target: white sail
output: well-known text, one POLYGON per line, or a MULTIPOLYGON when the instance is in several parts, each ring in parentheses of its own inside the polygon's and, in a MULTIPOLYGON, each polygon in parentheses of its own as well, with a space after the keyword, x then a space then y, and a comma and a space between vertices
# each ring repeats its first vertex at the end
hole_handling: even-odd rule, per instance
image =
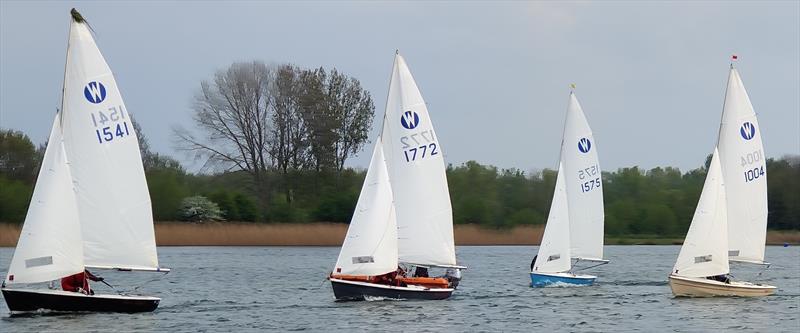
POLYGON ((451 266, 456 264, 451 205, 445 171, 443 152, 424 101, 416 84, 403 58, 398 54, 395 58, 390 85, 383 128, 383 146, 393 192, 397 217, 400 261, 408 263, 451 266))
POLYGON ((718 143, 721 163, 727 189, 728 211, 729 254, 731 260, 762 263, 764 258, 767 222, 767 191, 766 156, 764 151, 757 118, 747 93, 736 69, 731 68, 727 86, 718 143))
POLYGON ((597 148, 590 128, 580 105, 574 93, 570 93, 570 97, 563 136, 561 156, 563 170, 559 171, 560 177, 563 171, 569 209, 569 216, 571 256, 575 258, 594 260, 602 260, 603 256, 604 218, 603 195, 601 171, 599 166, 597 148))
POLYGON ((334 270, 334 274, 377 276, 396 270, 398 265, 397 226, 391 188, 389 181, 381 143, 379 138, 375 145, 372 157, 360 195, 334 270))
POLYGON ((718 151, 715 149, 705 182, 691 224, 672 273, 676 275, 688 277, 704 277, 729 273, 729 267, 727 247, 728 241, 728 226, 726 196, 726 184, 723 179, 718 151))
POLYGON ((86 22, 73 20, 70 29, 63 97, 62 123, 64 134, 64 146, 71 162, 70 169, 74 183, 84 244, 84 258, 86 266, 97 267, 143 269, 157 269, 158 265, 150 200, 143 169, 136 134, 112 73, 96 45, 86 22))
POLYGON ((59 114, 53 124, 42 164, 25 220, 5 281, 6 284, 23 283, 35 283, 54 280, 84 271, 81 232, 69 168, 62 142, 62 133, 59 114))
POLYGON ((564 179, 564 172, 563 163, 560 163, 553 197, 545 229, 534 266, 533 272, 557 273, 569 271, 571 267, 569 211, 566 185, 564 179))

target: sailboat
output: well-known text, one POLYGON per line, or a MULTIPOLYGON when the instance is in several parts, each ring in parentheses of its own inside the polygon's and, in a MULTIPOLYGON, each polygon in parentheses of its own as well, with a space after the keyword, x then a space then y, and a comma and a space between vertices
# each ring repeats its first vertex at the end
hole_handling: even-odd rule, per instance
POLYGON ((729 277, 731 261, 763 265, 770 265, 764 261, 767 219, 767 198, 766 161, 756 115, 738 72, 731 63, 717 143, 698 204, 685 240, 668 281, 674 295, 694 297, 719 296, 761 296, 773 294, 777 287, 747 282, 733 281, 729 277))
POLYGON ((161 300, 157 297, 117 294, 92 294, 52 289, 30 289, 19 286, 46 282, 81 273, 88 269, 113 269, 123 271, 142 271, 169 272, 159 266, 156 250, 151 206, 136 134, 112 73, 97 47, 87 24, 77 10, 73 8, 63 88, 62 105, 54 120, 28 212, 7 274, 2 284, 2 293, 11 312, 35 311, 40 309, 66 311, 141 312, 155 310, 161 300))
POLYGON ((582 268, 586 269, 608 263, 603 257, 604 215, 601 173, 592 133, 581 107, 573 91, 571 90, 564 128, 555 189, 544 233, 538 253, 532 262, 530 275, 533 287, 542 287, 555 284, 568 285, 592 285, 597 277, 592 275, 573 273, 573 266, 582 261, 595 263, 591 266, 582 268))
POLYGON ((375 297, 395 299, 444 299, 450 297, 460 281, 460 271, 467 268, 456 264, 451 205, 442 150, 435 132, 424 101, 404 59, 397 53, 395 57, 386 109, 380 137, 376 141, 368 171, 345 239, 336 264, 329 278, 336 300, 361 300, 375 297), (431 277, 427 272, 432 268, 447 269, 444 275, 431 277), (412 268, 415 274, 409 274, 412 268))

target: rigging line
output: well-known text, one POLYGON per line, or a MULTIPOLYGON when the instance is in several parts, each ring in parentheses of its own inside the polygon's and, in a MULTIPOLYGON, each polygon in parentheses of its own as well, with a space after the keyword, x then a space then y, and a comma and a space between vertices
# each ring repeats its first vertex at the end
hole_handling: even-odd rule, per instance
MULTIPOLYGON (((580 271, 596 267, 604 265, 610 263, 608 262, 600 262, 600 263, 590 266, 578 269, 571 270, 574 272, 580 271)), ((575 263, 576 264, 581 260, 577 259, 575 263)))
POLYGON ((138 291, 138 289, 148 284, 164 278, 165 276, 171 272, 172 271, 167 271, 162 275, 157 277, 149 280, 139 285, 134 287, 132 290, 132 292, 138 291))
POLYGON ((756 279, 760 279, 762 275, 766 270, 770 268, 771 265, 769 264, 767 265, 765 265, 765 267, 759 271, 755 278, 756 279))
POLYGON ((112 285, 108 283, 103 280, 102 280, 98 282, 100 282, 106 285, 111 288, 120 295, 123 295, 123 292, 119 290, 112 285))

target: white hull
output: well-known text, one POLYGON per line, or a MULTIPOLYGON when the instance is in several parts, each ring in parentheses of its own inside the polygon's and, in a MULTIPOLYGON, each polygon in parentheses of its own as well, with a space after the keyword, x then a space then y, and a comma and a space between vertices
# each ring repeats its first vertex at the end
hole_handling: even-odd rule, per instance
POLYGON ((750 297, 771 295, 775 292, 776 287, 767 285, 755 284, 747 282, 733 281, 728 283, 702 278, 698 278, 669 275, 669 281, 670 287, 674 295, 678 297, 704 297, 727 296, 750 297))

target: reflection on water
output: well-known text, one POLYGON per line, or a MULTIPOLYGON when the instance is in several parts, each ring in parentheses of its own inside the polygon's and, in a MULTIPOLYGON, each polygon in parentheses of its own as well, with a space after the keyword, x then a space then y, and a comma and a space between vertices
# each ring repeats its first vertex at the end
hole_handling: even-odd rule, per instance
MULTIPOLYGON (((673 298, 666 280, 679 250, 678 246, 607 246, 606 255, 613 262, 588 271, 599 277, 596 286, 575 288, 529 288, 528 266, 537 247, 458 247, 459 263, 469 266, 459 288, 451 299, 443 301, 402 301, 336 302, 325 278, 336 261, 338 247, 159 247, 160 262, 174 271, 160 279, 154 273, 100 272, 117 289, 129 290, 144 283, 140 292, 164 298, 157 312, 140 314, 58 314, 48 313, 10 317, 4 303, 0 307, 0 332, 25 331, 84 331, 113 329, 117 331, 163 331, 302 330, 325 331, 335 328, 347 331, 382 330, 434 330, 457 327, 466 331, 531 331, 535 329, 577 331, 712 331, 793 332, 800 328, 800 247, 767 247, 767 258, 774 265, 758 277, 761 267, 752 265, 733 265, 734 273, 739 279, 755 279, 780 287, 776 295, 762 298, 719 298, 697 299, 673 298)), ((0 251, 0 270, 8 267, 13 249, 3 247, 0 251)), ((114 292, 101 284, 94 284, 96 292, 114 292)))

